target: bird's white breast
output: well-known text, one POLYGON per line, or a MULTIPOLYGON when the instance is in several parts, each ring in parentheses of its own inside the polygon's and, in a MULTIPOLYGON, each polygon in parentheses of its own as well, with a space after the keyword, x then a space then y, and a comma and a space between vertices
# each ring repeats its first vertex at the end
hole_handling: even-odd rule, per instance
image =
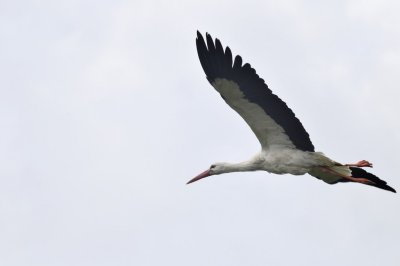
POLYGON ((335 162, 328 158, 321 153, 317 152, 307 152, 295 149, 282 149, 277 147, 267 150, 262 151, 260 155, 263 169, 271 173, 280 174, 285 174, 302 175, 308 173, 313 167, 320 166, 327 166, 331 165, 335 162))

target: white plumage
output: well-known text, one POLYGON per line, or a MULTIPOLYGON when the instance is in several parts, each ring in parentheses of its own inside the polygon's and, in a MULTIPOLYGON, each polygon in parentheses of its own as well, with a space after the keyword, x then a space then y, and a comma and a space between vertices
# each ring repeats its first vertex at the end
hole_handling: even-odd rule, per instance
POLYGON ((373 186, 389 191, 396 192, 386 182, 359 167, 372 167, 372 164, 364 160, 354 164, 341 164, 327 157, 322 152, 316 152, 307 132, 290 108, 270 90, 263 80, 257 75, 255 70, 248 64, 242 65, 242 59, 239 55, 232 61, 232 54, 228 46, 224 51, 220 41, 216 39, 215 44, 210 35, 206 33, 206 42, 198 31, 198 37, 196 41, 199 58, 208 80, 211 84, 220 94, 227 104, 241 116, 254 132, 261 145, 261 151, 254 156, 250 160, 238 163, 214 163, 210 168, 189 181, 191 183, 208 176, 232 172, 253 171, 261 170, 276 174, 282 174, 303 175, 307 173, 330 184, 341 182, 357 182, 373 186))

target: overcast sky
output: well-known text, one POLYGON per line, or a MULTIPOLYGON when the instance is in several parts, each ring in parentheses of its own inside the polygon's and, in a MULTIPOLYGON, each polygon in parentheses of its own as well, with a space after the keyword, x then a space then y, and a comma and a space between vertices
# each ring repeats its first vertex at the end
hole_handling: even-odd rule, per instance
POLYGON ((193 266, 336 265, 391 266, 400 265, 400 202, 399 195, 360 184, 328 185, 310 176, 281 176, 260 172, 220 175, 186 186, 187 181, 217 161, 237 162, 249 158, 261 148, 252 132, 236 113, 227 106, 206 80, 198 59, 195 47, 196 30, 211 33, 253 66, 273 91, 291 107, 308 131, 317 150, 344 164, 364 159, 374 162, 373 172, 399 191, 400 100, 400 3, 394 0, 304 1, 191 1, 12 1, 0 0, 0 264, 10 266, 189 265, 193 266))

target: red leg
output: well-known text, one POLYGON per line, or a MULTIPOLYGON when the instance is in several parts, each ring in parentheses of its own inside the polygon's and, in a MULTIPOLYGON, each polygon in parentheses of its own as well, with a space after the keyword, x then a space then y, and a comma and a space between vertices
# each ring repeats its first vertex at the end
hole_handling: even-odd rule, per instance
POLYGON ((350 176, 347 176, 339 173, 327 167, 321 167, 327 172, 329 172, 336 175, 353 182, 356 182, 366 184, 375 184, 375 183, 365 178, 358 178, 350 176))
POLYGON ((363 161, 360 161, 354 164, 344 164, 347 166, 362 167, 371 167, 372 169, 373 165, 373 164, 365 160, 361 160, 363 161))

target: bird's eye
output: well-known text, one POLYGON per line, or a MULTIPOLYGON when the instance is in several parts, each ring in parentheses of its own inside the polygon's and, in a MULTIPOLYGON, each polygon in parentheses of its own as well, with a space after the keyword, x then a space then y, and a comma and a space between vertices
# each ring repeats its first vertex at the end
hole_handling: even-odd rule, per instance
POLYGON ((213 165, 210 166, 210 169, 212 169, 216 167, 217 166, 213 164, 213 165))

